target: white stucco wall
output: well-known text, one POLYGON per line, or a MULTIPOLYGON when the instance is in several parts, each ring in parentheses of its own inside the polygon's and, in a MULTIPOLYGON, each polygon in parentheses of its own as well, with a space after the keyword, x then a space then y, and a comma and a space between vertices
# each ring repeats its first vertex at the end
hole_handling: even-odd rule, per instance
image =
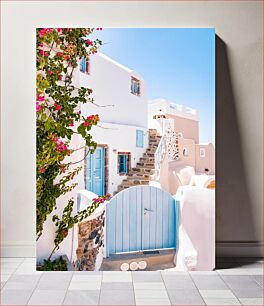
MULTIPOLYGON (((111 194, 116 190, 118 186, 126 176, 120 176, 117 171, 118 167, 118 152, 131 152, 131 167, 135 167, 140 158, 146 150, 148 146, 148 129, 136 126, 116 124, 107 123, 101 122, 99 127, 92 127, 91 134, 98 145, 108 145, 109 169, 108 186, 109 188, 107 192, 111 194), (140 148, 136 147, 136 129, 144 131, 144 147, 140 148)), ((84 182, 84 171, 82 171, 79 176, 79 181, 84 182)))
POLYGON ((90 56, 90 74, 88 74, 81 72, 77 69, 74 75, 75 81, 77 85, 87 87, 93 90, 91 97, 94 97, 96 104, 102 106, 100 107, 89 103, 82 106, 83 115, 99 114, 100 118, 103 122, 123 124, 126 125, 133 125, 141 127, 147 127, 147 92, 146 83, 138 73, 125 67, 106 56, 100 53, 90 56), (140 96, 137 96, 131 93, 131 78, 132 76, 140 81, 140 96))

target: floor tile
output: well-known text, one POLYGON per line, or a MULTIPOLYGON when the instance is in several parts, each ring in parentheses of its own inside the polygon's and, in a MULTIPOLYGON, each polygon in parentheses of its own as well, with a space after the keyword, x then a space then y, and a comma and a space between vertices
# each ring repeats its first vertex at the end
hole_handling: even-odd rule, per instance
POLYGON ((15 274, 11 275, 8 281, 15 282, 28 282, 33 283, 31 282, 37 283, 39 280, 41 276, 41 274, 29 274, 23 275, 18 274, 15 274))
POLYGON ((181 289, 191 289, 195 290, 197 289, 192 279, 189 275, 170 275, 172 276, 167 275, 163 275, 163 278, 165 286, 168 290, 176 289, 174 290, 181 289))
POLYGON ((251 289, 256 289, 260 287, 254 280, 252 277, 243 275, 240 276, 236 275, 230 276, 232 275, 222 275, 221 277, 224 281, 232 290, 235 289, 246 289, 244 288, 251 289))
POLYGON ((204 299, 207 298, 236 298, 234 294, 233 294, 231 290, 199 290, 199 291, 201 295, 204 299))
POLYGON ((28 305, 62 305, 66 292, 65 290, 35 290, 32 295, 28 303, 28 305))
POLYGON ((105 282, 131 282, 132 280, 131 272, 110 272, 105 271, 104 273, 103 271, 103 276, 102 281, 105 282))
POLYGON ((170 300, 168 299, 151 299, 147 298, 149 299, 140 299, 136 300, 136 305, 164 305, 164 306, 167 305, 171 305, 170 300))
POLYGON ((206 289, 229 289, 220 276, 216 275, 191 275, 192 278, 197 288, 201 290, 206 289))
POLYGON ((102 282, 101 289, 104 290, 133 290, 133 283, 131 282, 102 282))
POLYGON ((218 306, 227 305, 241 305, 238 299, 234 298, 209 298, 205 299, 206 306, 207 305, 220 305, 218 306))
POLYGON ((261 298, 242 298, 240 299, 239 299, 242 305, 247 305, 245 306, 252 305, 260 305, 262 306, 264 303, 263 299, 261 298))
POLYGON ((31 263, 35 265, 36 265, 37 261, 36 258, 25 258, 23 262, 24 263, 31 263))
POLYGON ((135 301, 134 294, 133 290, 101 290, 100 294, 99 305, 135 305, 135 301))
POLYGON ((33 291, 31 290, 6 290, 4 287, 3 290, 1 292, 1 305, 26 305, 33 291))
POLYGON ((15 274, 31 274, 35 272, 36 274, 36 265, 32 263, 22 263, 17 269, 15 272, 15 274))
POLYGON ((198 291, 199 290, 188 289, 185 289, 181 290, 168 290, 168 295, 172 305, 203 305, 205 304, 201 296, 198 291))
POLYGON ((72 277, 72 273, 68 272, 45 272, 41 277, 37 285, 37 289, 42 290, 67 290, 68 287, 70 283, 72 277))
POLYGON ((1 274, 1 282, 6 282, 11 276, 11 274, 1 274))
POLYGON ((245 269, 248 275, 263 275, 263 269, 261 268, 252 268, 248 269, 245 269))
POLYGON ((7 281, 5 285, 5 289, 16 290, 34 290, 36 286, 36 283, 34 282, 17 282, 7 281))
POLYGON ((261 275, 253 275, 252 277, 255 281, 256 282, 263 288, 263 276, 261 275))
POLYGON ((136 302, 139 299, 168 299, 168 295, 166 290, 154 290, 146 289, 144 290, 135 290, 135 296, 136 302))
POLYGON ((248 273, 246 269, 238 268, 232 268, 228 269, 223 269, 217 270, 217 274, 218 273, 221 275, 248 275, 248 273))
POLYGON ((148 272, 134 271, 136 272, 132 272, 133 283, 134 282, 163 282, 162 277, 160 272, 154 272, 150 271, 148 272))
POLYGON ((85 275, 77 274, 79 275, 73 274, 72 279, 71 281, 73 282, 77 281, 75 282, 101 282, 102 280, 102 274, 100 275, 101 274, 95 275, 85 275))
POLYGON ((16 266, 9 266, 5 267, 1 267, 1 274, 12 274, 19 268, 16 266))
POLYGON ((137 290, 166 290, 165 286, 163 282, 135 282, 134 285, 134 289, 137 290))
POLYGON ((100 292, 99 290, 81 290, 77 293, 74 291, 69 291, 67 292, 64 300, 63 305, 98 305, 100 292))
POLYGON ((262 298, 263 296, 263 290, 262 288, 252 289, 244 288, 242 289, 232 289, 232 291, 237 298, 262 298))
MULTIPOLYGON (((101 281, 97 282, 88 282, 82 281, 80 282, 71 282, 69 285, 68 290, 100 290, 101 288, 101 281)), ((77 292, 76 294, 78 294, 77 292)), ((67 290, 67 287, 66 288, 67 290)))
POLYGON ((4 287, 5 283, 6 282, 1 282, 1 289, 4 287))

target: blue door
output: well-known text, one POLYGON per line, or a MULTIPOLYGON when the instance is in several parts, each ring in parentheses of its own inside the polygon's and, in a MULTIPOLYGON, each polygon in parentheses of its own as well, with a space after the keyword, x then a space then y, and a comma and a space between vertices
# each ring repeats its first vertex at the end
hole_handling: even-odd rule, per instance
POLYGON ((170 194, 158 188, 151 186, 134 186, 120 192, 113 197, 107 205, 106 216, 106 252, 107 256, 114 253, 136 251, 167 248, 176 248, 178 227, 177 219, 178 211, 176 202, 170 194))
POLYGON ((86 189, 95 193, 98 195, 104 195, 104 182, 105 184, 104 177, 104 148, 100 147, 96 149, 96 150, 93 154, 89 154, 86 158, 86 189))

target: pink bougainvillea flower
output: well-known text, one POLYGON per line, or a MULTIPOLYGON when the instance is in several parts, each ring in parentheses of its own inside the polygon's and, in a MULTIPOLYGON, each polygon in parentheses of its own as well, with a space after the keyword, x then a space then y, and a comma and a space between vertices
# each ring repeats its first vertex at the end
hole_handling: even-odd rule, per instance
POLYGON ((102 30, 102 28, 96 28, 96 30, 102 30))
POLYGON ((78 111, 78 114, 81 114, 81 111, 78 111))
POLYGON ((41 168, 41 173, 44 173, 45 172, 45 168, 41 168))
POLYGON ((52 75, 53 72, 50 70, 48 71, 48 75, 52 75))
POLYGON ((58 111, 61 109, 61 106, 56 103, 54 103, 55 110, 58 111))
POLYGON ((72 120, 69 124, 70 127, 73 127, 74 126, 74 122, 72 120))
POLYGON ((39 112, 42 108, 37 101, 36 106, 36 111, 39 112))
POLYGON ((48 56, 48 53, 43 50, 40 50, 40 54, 44 56, 48 56))
POLYGON ((59 75, 59 79, 62 80, 63 76, 61 75, 59 75))
POLYGON ((86 128, 89 124, 86 120, 83 124, 86 128))
POLYGON ((40 43, 39 46, 42 47, 43 47, 43 43, 40 43))
POLYGON ((58 52, 57 55, 58 57, 62 57, 64 55, 60 52, 58 52))
POLYGON ((52 33, 53 31, 53 29, 51 28, 42 28, 39 33, 39 36, 42 37, 48 33, 52 33))
POLYGON ((40 102, 44 101, 45 97, 44 95, 38 94, 37 95, 37 101, 40 102))
POLYGON ((92 46, 93 46, 93 42, 91 40, 87 39, 86 42, 87 45, 92 46))
POLYGON ((57 28, 57 32, 59 33, 62 32, 62 28, 57 28))
POLYGON ((69 55, 66 55, 65 58, 65 60, 68 60, 70 58, 69 55))

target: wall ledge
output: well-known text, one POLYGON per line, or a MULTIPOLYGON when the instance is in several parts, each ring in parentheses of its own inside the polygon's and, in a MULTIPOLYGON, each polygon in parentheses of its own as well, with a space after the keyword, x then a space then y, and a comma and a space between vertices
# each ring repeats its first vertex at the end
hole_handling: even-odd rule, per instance
POLYGON ((0 252, 1 257, 36 257, 36 243, 31 241, 17 241, 7 242, 2 241, 1 244, 1 254, 0 252))
POLYGON ((216 242, 216 256, 219 257, 263 257, 263 243, 261 242, 216 242))

